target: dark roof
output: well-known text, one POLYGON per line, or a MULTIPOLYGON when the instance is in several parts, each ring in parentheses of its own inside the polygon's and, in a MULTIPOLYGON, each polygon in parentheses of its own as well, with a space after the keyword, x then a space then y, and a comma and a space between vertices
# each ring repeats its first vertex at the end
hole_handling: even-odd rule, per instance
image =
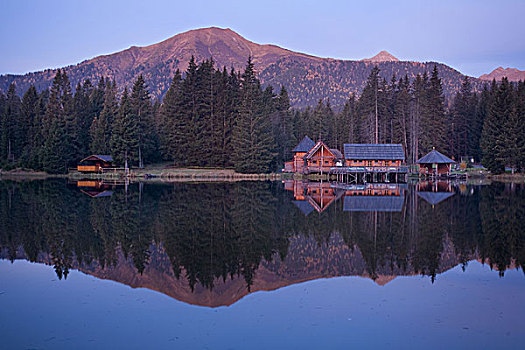
POLYGON ((343 159, 343 156, 341 152, 337 149, 330 149, 331 152, 335 155, 336 159, 343 159))
POLYGON ((377 159, 382 160, 405 160, 405 155, 401 144, 344 144, 344 153, 345 159, 354 159, 373 160, 377 159))
POLYGON ((456 163, 455 161, 435 150, 433 150, 418 160, 417 163, 422 164, 420 163, 429 164, 445 164, 456 163))
POLYGON ((320 141, 318 141, 313 148, 308 151, 308 153, 304 155, 303 159, 308 159, 312 157, 319 149, 320 147, 324 146, 325 148, 326 149, 336 157, 336 156, 330 148, 328 148, 324 142, 320 141))
POLYGON ((303 200, 303 201, 294 200, 293 203, 305 216, 308 216, 314 209, 314 207, 308 202, 303 200))
POLYGON ((315 142, 312 140, 307 136, 305 136, 301 141, 292 151, 293 152, 307 152, 315 146, 315 142))
POLYGON ((80 162, 83 162, 88 160, 92 160, 92 158, 96 158, 105 162, 113 162, 113 159, 111 155, 91 155, 81 160, 80 162))
POLYGON ((456 193, 450 192, 419 192, 416 194, 432 205, 435 205, 454 195, 456 193))
POLYGON ((370 212, 399 212, 402 210, 404 202, 404 196, 345 196, 344 198, 343 211, 370 212))

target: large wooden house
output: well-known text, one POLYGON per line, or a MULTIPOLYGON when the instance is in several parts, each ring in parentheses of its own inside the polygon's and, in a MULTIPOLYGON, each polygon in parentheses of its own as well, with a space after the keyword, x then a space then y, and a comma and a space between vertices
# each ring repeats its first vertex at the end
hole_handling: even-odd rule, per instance
POLYGON ((80 161, 76 169, 80 172, 102 172, 104 168, 109 168, 113 167, 113 159, 111 155, 92 155, 85 158, 80 161))
POLYGON ((329 173, 333 167, 339 166, 343 166, 344 161, 343 156, 339 150, 335 149, 330 149, 323 141, 318 141, 315 145, 304 157, 306 164, 306 168, 303 172, 308 174, 313 173, 329 173))

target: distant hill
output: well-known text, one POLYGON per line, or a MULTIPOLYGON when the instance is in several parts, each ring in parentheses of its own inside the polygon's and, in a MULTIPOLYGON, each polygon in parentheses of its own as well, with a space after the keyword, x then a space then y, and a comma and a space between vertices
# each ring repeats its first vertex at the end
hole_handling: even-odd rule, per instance
POLYGON ((493 79, 500 80, 504 77, 507 77, 509 81, 512 81, 516 82, 521 80, 525 82, 525 71, 521 71, 517 69, 513 68, 508 68, 498 67, 490 73, 481 75, 479 79, 488 81, 492 81, 493 79))
POLYGON ((385 51, 381 51, 376 55, 371 58, 365 59, 361 60, 363 61, 374 62, 397 62, 400 60, 389 53, 390 52, 385 51))
MULTIPOLYGON (((437 64, 443 82, 445 95, 450 95, 459 89, 463 75, 449 66, 431 62, 425 63, 400 61, 385 50, 370 59, 359 61, 339 60, 317 57, 284 49, 274 45, 262 45, 251 42, 229 29, 211 27, 181 33, 159 43, 144 47, 133 46, 128 49, 113 54, 100 56, 65 68, 73 87, 80 81, 89 79, 96 83, 102 76, 115 79, 120 88, 130 87, 139 74, 143 74, 153 96, 161 98, 167 90, 176 69, 185 70, 192 54, 198 62, 213 57, 217 67, 243 69, 249 56, 252 56, 256 69, 263 85, 272 85, 276 90, 282 85, 287 86, 293 107, 303 107, 314 104, 320 99, 329 98, 332 105, 342 105, 351 93, 359 93, 363 87, 372 67, 377 64, 381 70, 381 75, 390 80, 392 75, 414 77, 418 73, 429 71, 437 64)), ((0 91, 6 91, 11 81, 16 83, 18 92, 22 94, 33 83, 39 91, 49 87, 56 72, 55 68, 21 75, 0 75, 0 91)), ((481 85, 481 81, 473 77, 473 84, 476 89, 481 85)))

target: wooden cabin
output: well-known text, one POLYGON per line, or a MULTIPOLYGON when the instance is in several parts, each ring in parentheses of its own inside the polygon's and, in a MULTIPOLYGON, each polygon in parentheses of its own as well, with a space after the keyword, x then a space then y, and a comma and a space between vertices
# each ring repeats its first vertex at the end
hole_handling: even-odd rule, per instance
POLYGON ((344 161, 341 152, 335 149, 331 149, 327 146, 322 141, 318 141, 315 145, 304 157, 306 164, 306 168, 303 172, 308 174, 313 173, 329 173, 333 167, 342 166, 344 161))
POLYGON ((285 163, 285 167, 282 172, 298 172, 302 173, 304 171, 305 163, 304 156, 317 144, 307 136, 305 136, 297 146, 292 150, 293 156, 293 160, 285 163))
POLYGON ((356 167, 385 168, 386 171, 393 167, 398 168, 402 166, 405 161, 405 155, 401 144, 344 144, 344 157, 347 167, 356 167))
POLYGON ((113 167, 113 159, 111 155, 92 155, 85 158, 80 161, 76 169, 80 172, 89 172, 94 173, 92 172, 98 173, 103 171, 103 169, 113 167))
POLYGON ((420 174, 428 175, 433 176, 445 176, 450 174, 451 170, 451 165, 456 163, 455 161, 437 151, 434 148, 433 150, 418 160, 417 163, 420 167, 420 174))

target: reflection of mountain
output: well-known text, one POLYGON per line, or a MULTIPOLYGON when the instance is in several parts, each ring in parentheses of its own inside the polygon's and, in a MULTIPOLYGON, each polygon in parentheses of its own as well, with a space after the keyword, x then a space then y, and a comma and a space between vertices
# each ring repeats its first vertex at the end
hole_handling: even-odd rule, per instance
MULTIPOLYGON (((199 284, 192 290, 186 277, 182 277, 177 279, 171 268, 169 258, 163 249, 156 246, 151 247, 151 260, 144 270, 142 274, 138 274, 132 260, 127 258, 119 251, 117 263, 113 266, 102 267, 98 263, 82 264, 74 263, 72 267, 87 274, 98 278, 111 280, 128 285, 133 288, 146 288, 160 292, 183 302, 196 305, 214 307, 231 305, 251 292, 272 290, 309 280, 339 276, 351 276, 372 277, 367 273, 366 264, 358 247, 349 248, 339 234, 333 234, 328 241, 320 245, 312 238, 301 236, 290 237, 290 244, 286 258, 282 261, 277 254, 269 261, 263 260, 256 271, 254 279, 249 291, 243 278, 235 277, 229 277, 225 279, 216 279, 212 289, 206 288, 199 284)), ((384 285, 399 276, 418 274, 411 268, 405 270, 383 266, 377 272, 375 282, 380 285, 384 285)), ((439 273, 456 266, 459 262, 451 247, 445 246, 443 251, 453 254, 444 254, 440 264, 439 273)), ((52 258, 48 255, 40 258, 39 262, 52 264, 52 258)), ((18 258, 25 258, 22 252, 18 258)), ((445 242, 446 246, 451 242, 445 242)), ((5 258, 2 253, 0 257, 5 258)))
POLYGON ((402 196, 404 203, 400 211, 344 211, 345 200, 337 199, 341 190, 314 186, 293 194, 309 196, 324 210, 306 216, 294 205, 292 193, 282 190, 281 184, 256 182, 250 183, 214 184, 131 185, 128 189, 113 187, 113 196, 94 199, 59 180, 19 182, 0 181, 0 257, 8 259, 20 258, 53 265, 58 276, 65 277, 70 269, 78 269, 99 278, 111 279, 131 286, 154 289, 185 302, 208 306, 229 305, 250 292, 273 289, 306 280, 335 276, 367 276, 382 284, 400 275, 424 274, 433 278, 443 271, 472 259, 487 261, 502 274, 509 267, 521 267, 525 258, 525 206, 524 185, 500 185, 474 187, 453 196, 434 207, 418 196, 415 187, 399 188, 390 185, 382 187, 343 189, 344 195, 353 198, 372 196, 389 199, 402 196))

